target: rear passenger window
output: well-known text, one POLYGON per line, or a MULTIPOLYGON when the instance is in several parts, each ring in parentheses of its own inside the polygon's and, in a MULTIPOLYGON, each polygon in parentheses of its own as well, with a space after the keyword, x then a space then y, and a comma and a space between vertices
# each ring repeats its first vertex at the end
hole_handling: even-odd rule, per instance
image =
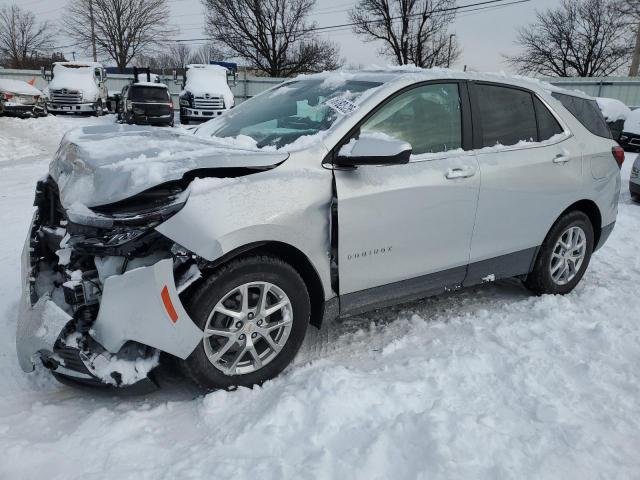
POLYGON ((562 94, 555 92, 551 95, 561 102, 566 109, 569 110, 578 121, 593 134, 606 138, 612 138, 611 133, 601 112, 595 100, 590 100, 577 97, 570 95, 562 94))
POLYGON ((499 145, 509 146, 514 145, 521 141, 536 141, 538 136, 534 106, 531 93, 513 88, 481 84, 476 84, 480 115, 482 124, 483 146, 488 147, 499 145))
POLYGON ((534 97, 535 108, 538 121, 539 137, 540 141, 548 140, 555 135, 560 134, 564 131, 554 116, 542 102, 536 97, 534 97))

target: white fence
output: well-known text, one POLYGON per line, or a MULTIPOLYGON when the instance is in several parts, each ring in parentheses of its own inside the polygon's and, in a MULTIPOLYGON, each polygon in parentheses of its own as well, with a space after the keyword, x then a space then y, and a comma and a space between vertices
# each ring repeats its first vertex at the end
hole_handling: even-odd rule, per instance
MULTIPOLYGON (((246 99, 258 94, 285 80, 284 78, 279 78, 247 76, 246 73, 241 71, 238 75, 238 82, 230 87, 236 99, 236 103, 239 103, 246 99)), ((4 69, 0 68, 0 78, 5 78, 29 81, 35 78, 35 86, 41 90, 45 88, 48 83, 41 76, 40 71, 36 70, 26 70, 4 69)), ((107 87, 110 92, 118 92, 133 79, 133 75, 115 74, 110 74, 107 78, 107 87)), ((177 97, 181 90, 181 83, 174 83, 172 75, 160 75, 161 81, 167 85, 173 96, 177 97)), ((175 97, 173 102, 177 104, 175 97)))

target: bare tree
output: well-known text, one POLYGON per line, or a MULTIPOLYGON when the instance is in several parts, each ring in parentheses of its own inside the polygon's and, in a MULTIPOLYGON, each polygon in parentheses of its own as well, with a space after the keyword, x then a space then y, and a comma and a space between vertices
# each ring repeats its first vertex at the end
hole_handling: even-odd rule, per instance
POLYGON ((196 63, 207 64, 211 61, 219 61, 224 60, 225 56, 224 52, 213 43, 210 42, 200 46, 197 50, 196 49, 193 53, 190 60, 191 63, 196 63))
POLYGON ((40 56, 43 50, 49 49, 53 44, 53 34, 49 22, 36 23, 35 16, 32 12, 23 10, 16 5, 0 8, 0 55, 4 58, 4 62, 11 68, 23 68, 36 57, 40 56))
POLYGON ((529 74, 538 74, 563 77, 574 76, 587 77, 612 75, 628 63, 631 52, 629 37, 629 30, 620 20, 612 1, 608 0, 562 0, 560 7, 536 12, 536 22, 519 30, 517 43, 522 49, 522 53, 507 57, 507 61, 522 73, 529 74))
POLYGON ((172 33, 167 24, 169 13, 167 0, 72 0, 68 7, 64 20, 64 27, 67 33, 83 47, 88 48, 92 43, 91 14, 92 10, 95 29, 95 36, 96 48, 100 55, 113 59, 121 73, 135 56, 157 49, 157 45, 172 33))
POLYGON ((238 57, 248 62, 254 68, 272 77, 289 76, 304 72, 333 69, 342 64, 337 46, 329 41, 319 39, 314 33, 315 23, 307 23, 307 18, 315 4, 315 0, 202 0, 206 13, 206 32, 211 39, 223 46, 229 56, 238 57))
POLYGON ((460 51, 453 34, 448 34, 448 28, 455 19, 455 0, 360 0, 350 12, 351 21, 355 24, 354 31, 362 36, 368 41, 382 41, 381 54, 391 57, 399 65, 411 64, 421 67, 447 66, 459 57, 460 51))

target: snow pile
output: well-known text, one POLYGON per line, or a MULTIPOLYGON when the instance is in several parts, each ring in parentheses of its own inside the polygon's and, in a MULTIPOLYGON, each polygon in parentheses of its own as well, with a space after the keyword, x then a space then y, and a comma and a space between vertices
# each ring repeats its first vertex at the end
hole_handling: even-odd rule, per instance
POLYGON ((607 122, 614 122, 620 120, 626 120, 632 110, 619 100, 611 98, 598 97, 596 100, 601 111, 607 122))
POLYGON ((43 151, 41 158, 19 157, 19 151, 8 152, 15 162, 8 168, 0 163, 0 218, 4 229, 0 241, 0 263, 4 280, 0 285, 0 321, 5 335, 0 336, 0 478, 27 480, 85 478, 107 479, 204 478, 211 476, 243 480, 261 478, 434 479, 637 479, 640 471, 640 325, 638 321, 640 265, 636 244, 640 223, 640 206, 631 203, 627 187, 633 154, 622 167, 623 186, 617 224, 607 244, 596 253, 582 282, 571 295, 533 297, 516 281, 499 281, 452 294, 360 315, 317 330, 311 329, 296 362, 279 377, 254 390, 222 391, 203 396, 169 373, 160 379, 164 389, 148 397, 126 398, 73 389, 56 383, 46 372, 25 375, 16 363, 13 333, 20 290, 20 253, 32 209, 33 189, 55 148, 49 135, 33 135, 34 126, 16 130, 2 119, 0 129, 9 126, 11 136, 21 132, 33 150, 43 151))

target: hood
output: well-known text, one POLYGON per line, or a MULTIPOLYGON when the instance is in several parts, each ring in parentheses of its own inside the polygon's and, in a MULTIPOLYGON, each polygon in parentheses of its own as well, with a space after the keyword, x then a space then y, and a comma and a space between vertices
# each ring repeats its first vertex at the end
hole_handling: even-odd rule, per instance
POLYGON ((26 82, 20 80, 8 79, 0 79, 0 91, 7 93, 11 93, 21 95, 42 96, 42 92, 33 86, 26 82))
MULTIPOLYGON (((231 147, 175 130, 150 127, 122 125, 99 125, 72 130, 66 134, 50 166, 49 173, 58 185, 61 203, 65 208, 82 206, 93 207, 121 201, 165 182, 182 179, 186 173, 206 169, 231 169, 246 168, 259 170, 273 168, 288 158, 288 152, 267 152, 231 147)), ((207 172, 202 172, 202 176, 207 176, 207 172)))

